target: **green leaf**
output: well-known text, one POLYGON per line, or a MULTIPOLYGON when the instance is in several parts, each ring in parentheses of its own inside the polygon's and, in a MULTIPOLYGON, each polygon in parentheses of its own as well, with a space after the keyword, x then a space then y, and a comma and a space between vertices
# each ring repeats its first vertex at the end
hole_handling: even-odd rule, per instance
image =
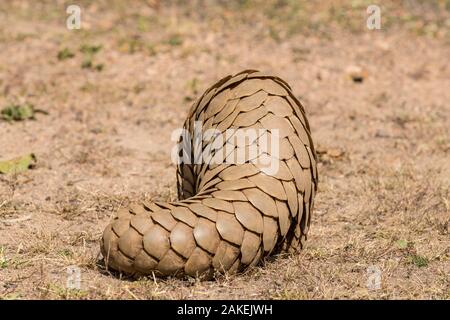
POLYGON ((420 268, 428 266, 429 261, 426 257, 418 255, 415 254, 408 257, 408 259, 410 263, 415 265, 420 268))
POLYGON ((85 59, 82 64, 81 67, 84 69, 88 69, 92 68, 93 64, 92 65, 92 61, 89 57, 89 59, 85 59))
POLYGON ((57 57, 60 61, 72 58, 76 55, 67 48, 62 49, 64 50, 59 51, 57 57))
POLYGON ((34 167, 36 163, 36 159, 35 155, 32 153, 27 155, 13 159, 5 161, 0 161, 0 174, 20 173, 21 172, 25 171, 34 167))
POLYGON ((47 111, 35 108, 32 104, 26 103, 21 105, 15 104, 8 105, 0 110, 0 120, 11 121, 21 121, 35 118, 35 114, 40 113, 48 115, 47 111))
POLYGON ((35 112, 34 107, 30 104, 24 104, 22 105, 13 105, 7 106, 1 110, 1 118, 7 121, 21 121, 34 118, 35 112))
POLYGON ((398 240, 396 243, 398 247, 398 248, 402 249, 406 249, 408 247, 408 243, 407 240, 398 240))
POLYGON ((95 70, 100 72, 101 71, 104 69, 104 64, 98 64, 96 65, 95 66, 95 70))
POLYGON ((102 49, 102 45, 82 45, 80 49, 81 52, 88 55, 93 55, 97 53, 102 49))

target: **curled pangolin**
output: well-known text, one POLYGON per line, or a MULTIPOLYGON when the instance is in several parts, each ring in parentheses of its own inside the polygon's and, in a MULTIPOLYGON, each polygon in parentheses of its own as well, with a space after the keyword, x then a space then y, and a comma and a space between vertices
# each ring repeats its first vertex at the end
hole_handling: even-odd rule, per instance
POLYGON ((188 133, 180 138, 180 154, 193 161, 185 161, 177 165, 177 180, 179 201, 164 203, 157 202, 136 204, 120 210, 104 231, 101 248, 106 263, 110 268, 126 273, 136 275, 156 274, 162 276, 195 276, 210 277, 216 272, 238 272, 255 265, 264 257, 277 252, 298 250, 303 246, 309 227, 318 180, 315 151, 304 109, 292 93, 289 85, 278 77, 251 70, 246 70, 238 74, 224 78, 207 90, 192 107, 185 122, 184 127, 188 133), (201 122, 203 134, 210 128, 223 133, 230 129, 253 130, 258 133, 257 139, 249 139, 242 145, 234 145, 228 150, 230 139, 215 140, 211 138, 199 148, 204 151, 214 145, 214 156, 241 148, 245 152, 255 145, 257 152, 252 158, 246 152, 242 161, 215 162, 209 158, 205 161, 194 161, 196 156, 190 146, 200 143, 194 134, 196 122, 201 122), (262 136, 271 136, 272 147, 276 144, 277 148, 260 148, 262 136), (267 170, 260 160, 266 157, 276 164, 276 170, 267 170))

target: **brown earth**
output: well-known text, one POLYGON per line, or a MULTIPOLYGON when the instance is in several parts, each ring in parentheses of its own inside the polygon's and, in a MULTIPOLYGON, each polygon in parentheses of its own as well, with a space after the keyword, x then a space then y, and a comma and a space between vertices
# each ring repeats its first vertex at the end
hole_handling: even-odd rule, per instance
POLYGON ((66 1, 2 1, 0 5, 0 109, 12 103, 30 103, 49 114, 36 114, 36 119, 18 122, 0 121, 0 161, 35 152, 37 167, 20 174, 0 175, 0 299, 115 299, 208 299, 212 298, 287 299, 381 298, 386 299, 450 299, 450 165, 450 1, 438 1, 381 1, 382 30, 366 29, 366 9, 371 1, 194 1, 190 6, 177 1, 115 1, 78 1, 82 9, 82 30, 69 30, 65 28, 66 1), (171 132, 181 126, 192 101, 219 78, 245 69, 258 69, 284 78, 306 107, 319 157, 320 182, 308 242, 301 254, 275 257, 242 275, 220 277, 214 281, 146 278, 134 281, 106 271, 99 257, 99 238, 111 215, 121 206, 138 199, 176 199, 175 165, 170 162, 171 132), (81 290, 66 288, 69 266, 78 266, 81 271, 81 290), (366 286, 373 269, 380 271, 381 287, 372 291, 366 286), (82 46, 92 51, 94 46, 102 46, 93 56, 79 51, 82 46), (361 72, 362 82, 354 82, 349 71, 361 72))

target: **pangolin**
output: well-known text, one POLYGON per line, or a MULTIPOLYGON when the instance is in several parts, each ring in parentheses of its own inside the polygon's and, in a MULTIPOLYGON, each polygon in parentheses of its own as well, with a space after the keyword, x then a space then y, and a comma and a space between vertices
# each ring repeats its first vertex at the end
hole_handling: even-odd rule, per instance
POLYGON ((150 275, 184 277, 188 276, 210 278, 217 273, 237 273, 257 264, 267 255, 283 252, 295 252, 303 247, 309 229, 318 182, 317 160, 308 122, 303 106, 293 94, 289 85, 278 77, 252 70, 245 70, 233 76, 227 76, 212 86, 194 103, 189 112, 179 141, 177 171, 178 202, 142 202, 120 209, 102 235, 101 250, 108 268, 132 275, 150 275), (239 143, 231 143, 237 132, 246 133, 239 143), (198 133, 205 134, 209 130, 209 138, 198 137, 198 133), (202 152, 211 156, 202 157, 202 152))

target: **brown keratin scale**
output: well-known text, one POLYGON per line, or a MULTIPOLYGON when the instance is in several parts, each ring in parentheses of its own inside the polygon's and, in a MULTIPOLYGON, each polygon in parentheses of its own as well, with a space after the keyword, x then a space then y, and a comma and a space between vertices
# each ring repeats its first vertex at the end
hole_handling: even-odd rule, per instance
MULTIPOLYGON (((204 162, 178 164, 177 175, 179 201, 166 203, 137 203, 119 210, 113 221, 106 228, 102 237, 101 249, 107 265, 111 268, 128 274, 139 275, 155 274, 161 276, 197 276, 210 279, 216 272, 236 273, 256 264, 266 255, 282 252, 295 252, 303 247, 308 232, 318 180, 315 151, 304 109, 292 93, 289 85, 278 77, 251 70, 247 70, 238 74, 224 78, 207 90, 192 107, 183 126, 193 136, 195 122, 200 121, 203 125, 203 131, 213 128, 223 132, 228 129, 265 129, 267 136, 277 130, 277 152, 272 154, 270 148, 261 149, 255 158, 247 159, 241 164, 204 162), (269 172, 257 161, 259 157, 267 157, 276 162, 276 172, 269 172)), ((226 141, 215 153, 225 152, 226 141)), ((245 148, 258 143, 257 139, 248 143, 245 148)), ((208 144, 203 144, 202 149, 208 148, 208 144)), ((185 152, 192 153, 186 147, 185 152)), ((196 141, 188 141, 193 145, 196 141)))

